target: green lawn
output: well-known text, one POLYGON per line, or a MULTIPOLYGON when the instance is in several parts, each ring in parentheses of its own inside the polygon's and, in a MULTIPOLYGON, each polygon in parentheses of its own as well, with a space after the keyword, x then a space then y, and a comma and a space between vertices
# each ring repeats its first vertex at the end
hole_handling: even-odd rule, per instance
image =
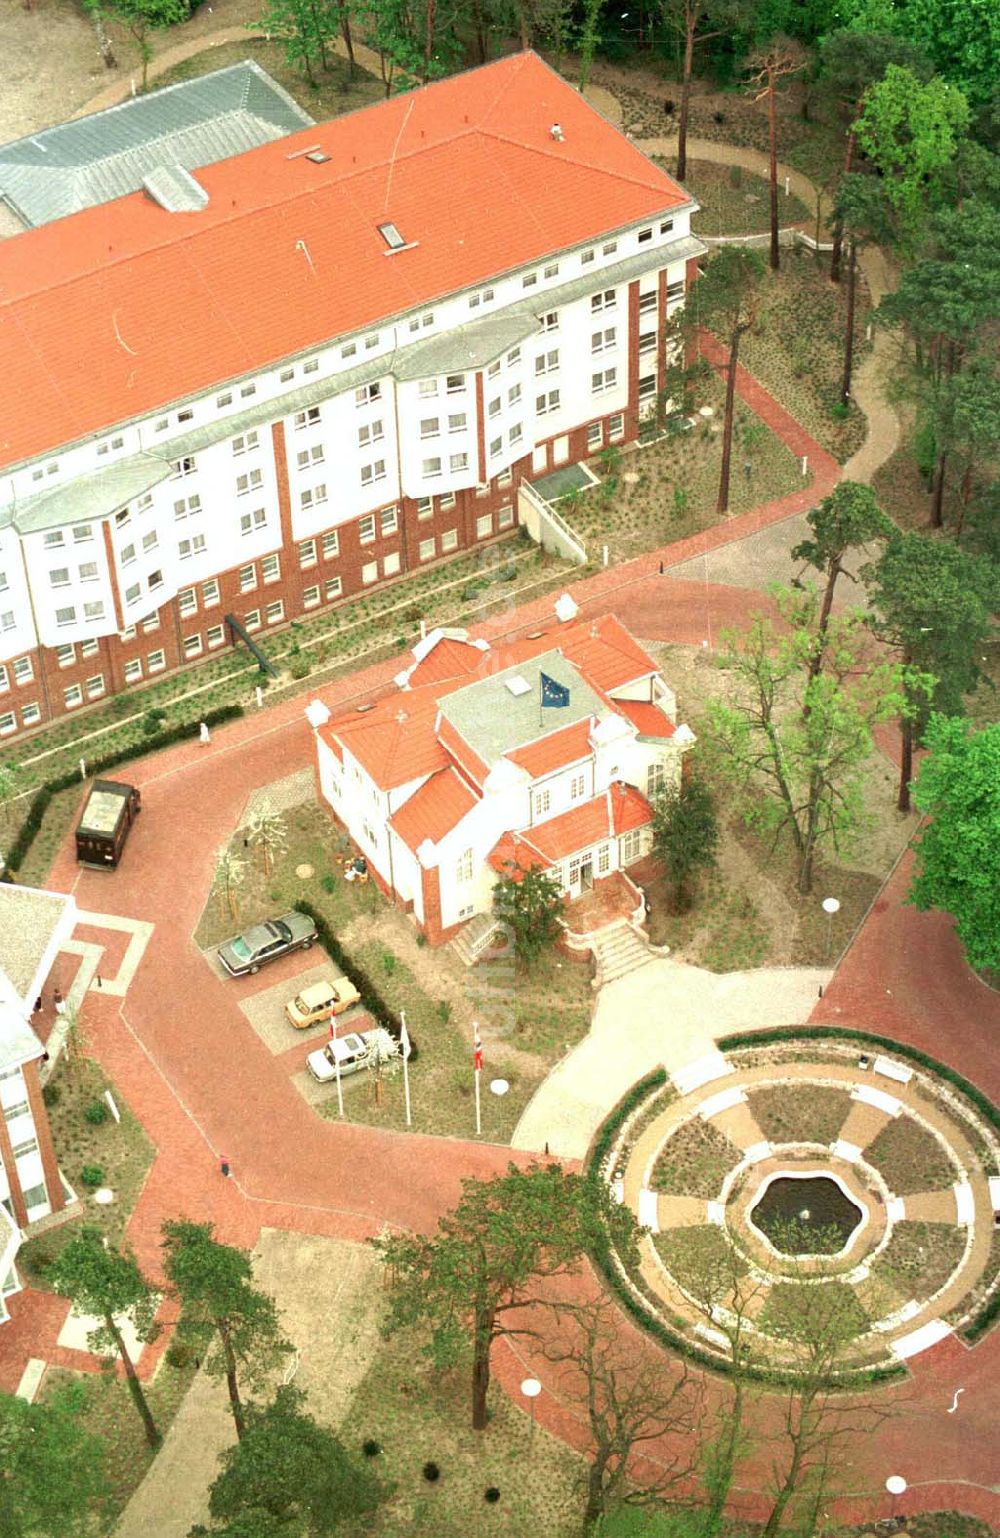
MULTIPOLYGON (((692 232, 702 238, 767 232, 770 228, 770 192, 767 180, 737 166, 721 166, 709 161, 696 160, 689 162, 685 185, 700 205, 700 212, 692 219, 692 232)), ((810 211, 795 195, 786 195, 782 186, 779 190, 779 220, 781 228, 809 221, 810 211)), ((659 161, 669 171, 672 165, 659 161)))

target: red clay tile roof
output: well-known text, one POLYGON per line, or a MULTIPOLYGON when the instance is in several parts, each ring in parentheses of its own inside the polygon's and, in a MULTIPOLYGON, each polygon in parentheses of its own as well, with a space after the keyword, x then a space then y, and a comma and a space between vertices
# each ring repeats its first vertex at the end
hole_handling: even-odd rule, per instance
POLYGON ((508 832, 503 834, 487 857, 489 865, 503 875, 514 875, 515 880, 519 879, 519 873, 525 873, 536 868, 547 868, 549 863, 525 836, 508 832))
POLYGON ((334 750, 346 748, 366 770, 379 787, 388 789, 447 767, 450 761, 434 730, 437 713, 436 691, 429 689, 390 697, 378 702, 370 712, 353 711, 332 720, 319 729, 319 734, 334 750))
POLYGON ((505 756, 512 762, 526 770, 534 780, 589 757, 592 751, 590 744, 590 734, 593 723, 589 718, 554 732, 522 748, 508 752, 505 756))
POLYGON ((620 700, 615 702, 618 709, 623 712, 638 730, 641 736, 660 739, 672 738, 676 728, 660 707, 648 702, 620 700))
POLYGON ((550 820, 531 828, 529 836, 532 843, 550 863, 591 847, 609 838, 645 825, 652 820, 652 810, 646 798, 632 786, 619 781, 606 792, 550 820))
POLYGON ((687 195, 534 54, 527 51, 303 131, 197 171, 209 203, 201 211, 169 214, 140 192, 0 241, 0 464, 12 464, 263 367, 318 344, 686 202, 687 195), (388 256, 377 223, 392 220, 412 247, 388 256), (317 165, 298 152, 320 145, 331 158, 317 165), (549 134, 554 121, 563 125, 562 143, 549 134))
POLYGON ((436 843, 455 827, 470 809, 477 804, 478 798, 453 769, 447 769, 434 774, 390 819, 390 824, 408 847, 415 852, 426 838, 436 843))
POLYGON ((465 678, 479 668, 485 653, 473 644, 446 637, 438 641, 422 660, 413 667, 408 681, 410 689, 458 678, 465 678))

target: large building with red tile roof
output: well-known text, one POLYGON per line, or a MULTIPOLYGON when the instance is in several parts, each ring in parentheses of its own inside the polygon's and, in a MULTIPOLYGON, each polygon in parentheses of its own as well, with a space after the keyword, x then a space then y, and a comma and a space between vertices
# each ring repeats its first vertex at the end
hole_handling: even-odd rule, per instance
POLYGON ((693 200, 535 55, 527 51, 204 166, 153 166, 140 189, 0 241, 0 739, 233 645, 233 619, 249 633, 268 632, 431 564, 509 536, 519 521, 519 487, 637 435, 642 412, 654 409, 667 364, 667 317, 679 306, 703 246, 689 234, 693 200))
POLYGON ((397 690, 371 706, 332 717, 318 701, 311 704, 320 791, 382 887, 411 912, 432 944, 450 938, 466 921, 490 911, 497 875, 539 868, 551 873, 569 899, 648 854, 651 840, 651 795, 679 778, 683 753, 695 742, 691 729, 676 723, 676 700, 652 659, 615 617, 566 621, 495 648, 460 631, 433 631, 413 651, 413 662, 397 676, 397 690))

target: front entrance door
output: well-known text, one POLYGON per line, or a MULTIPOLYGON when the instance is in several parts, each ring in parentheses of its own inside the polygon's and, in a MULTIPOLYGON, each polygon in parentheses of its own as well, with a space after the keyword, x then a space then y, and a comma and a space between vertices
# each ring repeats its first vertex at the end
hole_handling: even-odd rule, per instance
POLYGON ((588 857, 582 863, 580 869, 580 885, 582 891, 587 891, 593 889, 593 863, 592 858, 588 857))

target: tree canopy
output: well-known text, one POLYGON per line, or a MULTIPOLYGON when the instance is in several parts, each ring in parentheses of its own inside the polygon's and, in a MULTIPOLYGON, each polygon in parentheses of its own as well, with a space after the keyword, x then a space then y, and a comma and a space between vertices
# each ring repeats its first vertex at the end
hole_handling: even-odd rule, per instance
POLYGON ((908 68, 890 63, 882 79, 867 90, 862 110, 854 126, 859 142, 884 179, 886 193, 911 241, 917 238, 927 207, 939 203, 943 175, 953 162, 970 120, 968 102, 960 90, 938 75, 924 83, 908 68))
POLYGON ((74 1538, 92 1531, 94 1505, 105 1492, 102 1442, 81 1423, 87 1395, 83 1385, 71 1384, 33 1404, 14 1396, 0 1393, 0 1532, 7 1538, 74 1538))
POLYGON ((509 861, 508 866, 500 875, 493 890, 493 909, 495 914, 511 931, 516 959, 523 964, 530 966, 557 937, 560 929, 559 917, 563 904, 560 882, 548 871, 537 864, 526 870, 509 861))
POLYGON ((678 785, 664 788, 655 798, 653 804, 653 849, 664 866, 677 908, 681 911, 691 906, 693 881, 699 872, 711 869, 715 864, 719 833, 713 797, 706 783, 696 775, 683 775, 678 785))

